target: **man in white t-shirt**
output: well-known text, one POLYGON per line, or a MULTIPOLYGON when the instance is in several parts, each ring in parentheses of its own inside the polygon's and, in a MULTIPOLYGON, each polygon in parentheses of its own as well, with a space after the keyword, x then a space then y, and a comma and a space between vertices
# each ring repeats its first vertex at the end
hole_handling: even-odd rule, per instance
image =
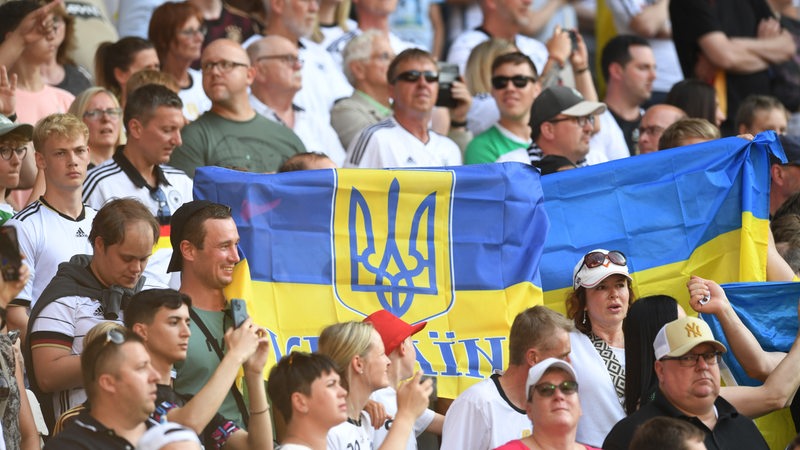
POLYGON ((46 187, 44 195, 13 216, 6 224, 16 227, 21 251, 27 258, 23 261, 30 269, 30 278, 9 309, 8 314, 9 329, 23 330, 21 337, 24 344, 28 320, 28 309, 33 306, 41 293, 56 273, 59 264, 69 260, 74 254, 93 254, 88 238, 96 211, 81 202, 82 184, 85 179, 89 162, 88 129, 80 119, 68 114, 53 114, 41 120, 34 129, 33 142, 37 166, 44 175, 46 187))
MULTIPOLYGON (((436 61, 429 53, 418 49, 410 49, 403 52, 392 61, 387 72, 390 88, 390 96, 394 99, 393 116, 364 129, 349 147, 345 167, 370 168, 405 167, 432 167, 462 165, 462 157, 460 149, 452 140, 429 129, 432 112, 437 98, 439 86, 439 74, 436 61)), ((455 82, 453 86, 453 96, 459 100, 457 106, 451 110, 451 129, 466 127, 466 115, 472 99, 464 88, 463 83, 455 82)))
POLYGON ((526 414, 527 394, 525 390, 529 369, 535 364, 547 358, 553 357, 569 361, 570 347, 569 332, 575 327, 570 320, 541 305, 527 309, 516 316, 510 330, 509 339, 509 365, 503 373, 495 373, 490 378, 472 386, 455 399, 447 413, 444 424, 441 450, 486 450, 493 449, 509 441, 527 436, 532 432, 532 425, 526 414))
MULTIPOLYGON (((379 310, 365 318, 364 322, 372 323, 375 329, 379 333, 384 344, 386 354, 391 362, 388 373, 389 387, 380 389, 372 393, 370 399, 383 405, 386 413, 390 418, 376 430, 373 436, 373 443, 375 448, 379 448, 385 439, 391 426, 392 420, 397 411, 397 392, 395 388, 403 380, 411 378, 415 373, 414 369, 416 362, 416 350, 411 337, 425 327, 426 321, 411 325, 386 310, 379 310)), ((426 431, 441 435, 444 420, 444 416, 427 408, 417 419, 414 424, 414 435, 408 437, 407 450, 415 450, 417 446, 416 437, 426 431)))
MULTIPOLYGON (((163 229, 161 236, 165 240, 169 238, 167 229, 172 213, 184 203, 192 200, 193 181, 182 171, 166 164, 175 148, 181 144, 181 130, 185 122, 182 113, 183 103, 176 93, 161 85, 150 84, 140 87, 130 94, 126 104, 124 120, 127 133, 127 143, 116 150, 113 157, 90 171, 84 183, 83 199, 86 204, 98 209, 114 198, 133 197, 143 203, 158 220, 163 229)), ((179 287, 179 276, 170 276, 167 272, 167 266, 172 254, 171 246, 165 245, 156 251, 150 260, 146 273, 149 287, 179 287)))
POLYGON ((251 44, 247 49, 251 63, 255 69, 255 75, 250 94, 250 103, 254 110, 268 119, 279 123, 293 130, 301 140, 309 152, 320 152, 325 154, 339 166, 344 162, 345 152, 336 133, 326 118, 328 115, 304 109, 294 103, 294 98, 303 86, 302 73, 303 62, 299 57, 297 46, 286 38, 276 35, 270 35, 251 44))

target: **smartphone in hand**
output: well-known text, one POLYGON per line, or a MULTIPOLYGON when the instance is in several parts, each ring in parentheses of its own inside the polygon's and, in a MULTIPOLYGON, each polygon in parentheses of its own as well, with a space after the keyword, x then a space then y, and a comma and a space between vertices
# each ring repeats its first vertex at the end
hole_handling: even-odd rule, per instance
POLYGON ((247 312, 245 300, 241 299, 232 299, 230 300, 232 315, 233 319, 235 328, 239 328, 245 320, 249 317, 247 312))
POLYGON ((20 274, 20 269, 22 262, 16 228, 10 225, 5 225, 0 228, 0 273, 2 273, 3 280, 8 281, 15 281, 19 280, 20 274))

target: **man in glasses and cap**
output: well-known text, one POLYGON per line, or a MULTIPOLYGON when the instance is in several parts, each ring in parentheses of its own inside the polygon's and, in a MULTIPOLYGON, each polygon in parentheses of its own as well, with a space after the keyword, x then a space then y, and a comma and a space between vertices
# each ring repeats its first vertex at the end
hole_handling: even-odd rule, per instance
POLYGON ((607 109, 604 103, 588 101, 575 89, 562 86, 554 86, 546 89, 537 97, 532 106, 530 121, 532 144, 528 151, 531 163, 540 169, 543 175, 586 165, 586 157, 589 151, 589 144, 594 128, 596 117, 607 109))
POLYGON ((653 344, 656 359, 655 369, 659 384, 655 399, 615 425, 603 443, 603 450, 620 450, 627 449, 637 427, 653 417, 668 416, 688 421, 699 427, 705 433, 705 444, 708 449, 726 449, 730 448, 765 449, 769 447, 751 419, 739 414, 734 407, 719 395, 720 385, 719 361, 726 348, 714 338, 709 326, 703 320, 693 317, 685 317, 666 324, 659 331, 653 344))
MULTIPOLYGON (((461 149, 452 140, 428 129, 439 90, 439 73, 436 60, 427 52, 419 49, 408 49, 399 54, 391 63, 387 72, 390 88, 390 97, 394 99, 392 116, 362 130, 359 136, 350 144, 344 166, 361 168, 418 167, 432 167, 462 165, 461 149)), ((451 135, 458 129, 464 130, 466 126, 466 115, 471 103, 471 97, 463 83, 457 81, 452 84, 452 93, 457 105, 451 109, 451 135)))
MULTIPOLYGON (((143 203, 157 219, 162 226, 168 225, 173 211, 192 198, 192 180, 182 171, 166 165, 174 149, 181 144, 181 131, 185 121, 182 113, 183 103, 176 93, 161 85, 151 84, 137 89, 130 94, 126 103, 124 118, 127 139, 127 143, 117 149, 111 159, 92 169, 85 180, 83 190, 83 200, 87 205, 98 209, 114 198, 132 197, 143 203)), ((154 253, 149 262, 146 275, 149 283, 155 287, 179 286, 179 279, 172 280, 166 270, 172 253, 171 248, 160 248, 154 253)), ((120 111, 106 110, 103 114, 120 114, 120 111)), ((162 238, 168 238, 168 233, 162 232, 162 238)))
POLYGON ((499 121, 475 137, 467 146, 464 157, 466 164, 491 163, 495 162, 504 155, 515 150, 528 148, 531 142, 529 122, 532 103, 542 90, 537 71, 530 57, 520 52, 514 52, 498 56, 492 63, 491 93, 500 114, 499 121))

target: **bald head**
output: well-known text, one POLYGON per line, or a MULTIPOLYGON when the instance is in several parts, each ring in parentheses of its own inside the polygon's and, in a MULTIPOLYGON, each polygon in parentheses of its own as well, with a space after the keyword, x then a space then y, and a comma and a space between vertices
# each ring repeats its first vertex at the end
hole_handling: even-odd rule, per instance
POLYGON ((232 61, 249 63, 249 59, 247 53, 240 44, 232 40, 225 38, 220 38, 212 41, 203 51, 201 57, 201 61, 204 61, 212 56, 217 57, 224 57, 224 58, 232 61))
POLYGON ((291 103, 294 94, 300 90, 302 86, 301 70, 302 64, 299 59, 298 49, 296 44, 284 37, 277 35, 270 35, 253 43, 247 48, 247 52, 252 62, 256 72, 254 81, 251 87, 252 93, 261 101, 270 106, 275 106, 276 101, 283 103, 287 102, 291 103))
POLYGON ((686 113, 681 109, 671 105, 663 104, 658 104, 650 107, 643 116, 640 125, 640 130, 638 146, 640 154, 650 153, 658 150, 658 144, 663 131, 671 125, 679 120, 687 117, 686 113))
POLYGON ((258 40, 249 45, 246 50, 249 57, 253 64, 257 63, 259 58, 265 56, 272 56, 280 54, 284 54, 293 52, 297 53, 297 46, 285 37, 277 35, 270 35, 258 40))

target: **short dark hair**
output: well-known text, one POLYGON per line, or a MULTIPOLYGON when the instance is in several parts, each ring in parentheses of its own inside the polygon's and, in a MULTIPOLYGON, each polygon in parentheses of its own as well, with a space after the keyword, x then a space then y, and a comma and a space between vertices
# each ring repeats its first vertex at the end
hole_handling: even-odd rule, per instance
POLYGON ((308 353, 293 351, 290 355, 284 356, 270 372, 267 385, 268 394, 275 408, 280 412, 288 424, 292 417, 292 406, 291 397, 293 393, 298 392, 309 396, 311 392, 311 384, 318 378, 327 373, 339 373, 337 366, 328 356, 317 353, 308 353))
POLYGON ((39 8, 39 4, 33 1, 25 0, 9 1, 0 5, 0 43, 5 42, 6 35, 14 31, 21 23, 25 16, 39 8))
POLYGON ((634 434, 630 443, 629 450, 688 450, 687 442, 703 442, 705 438, 705 434, 698 427, 687 421, 671 417, 661 416, 652 418, 639 427, 634 434))
POLYGON ((494 59, 491 66, 491 73, 493 74, 496 69, 501 66, 507 64, 520 65, 527 64, 530 68, 533 74, 534 78, 538 79, 539 75, 534 63, 532 61, 528 56, 520 52, 513 52, 511 53, 501 54, 494 59))
POLYGON ((149 289, 135 294, 130 300, 124 311, 124 324, 127 329, 131 330, 136 323, 151 324, 159 310, 163 307, 172 310, 178 310, 183 304, 191 309, 191 298, 187 295, 172 289, 149 289))
POLYGON ((715 124, 717 105, 716 93, 713 87, 704 81, 690 78, 686 79, 674 84, 668 93, 664 103, 675 106, 683 110, 689 118, 703 118, 715 124))
POLYGON ((155 112, 158 107, 167 107, 174 108, 180 111, 183 107, 183 103, 178 95, 173 91, 163 85, 155 84, 146 84, 127 94, 127 100, 125 105, 123 118, 126 131, 130 132, 129 127, 129 122, 135 118, 145 126, 155 112))
POLYGON ((649 41, 639 36, 631 35, 617 35, 606 43, 602 51, 601 62, 601 69, 604 80, 609 81, 609 68, 611 64, 616 63, 624 67, 627 63, 631 61, 632 57, 629 49, 633 46, 641 46, 650 47, 649 41))
POLYGON ((326 154, 319 152, 308 152, 306 153, 301 153, 293 155, 282 164, 278 170, 278 173, 282 173, 296 171, 309 170, 311 164, 318 160, 325 159, 331 160, 326 154))
MULTIPOLYGON (((116 344, 101 336, 89 341, 84 348, 80 356, 81 369, 83 385, 89 399, 91 401, 97 393, 95 383, 99 375, 98 374, 110 373, 111 370, 119 365, 121 349, 122 345, 129 343, 142 343, 142 339, 137 335, 130 331, 120 327, 113 329, 123 335, 124 339, 124 344, 116 344)), ((108 330, 106 335, 112 331, 108 330)), ((104 323, 102 323, 95 326, 100 326, 104 323)))
POLYGON ((396 80, 395 79, 397 75, 397 67, 402 63, 413 60, 423 60, 432 62, 434 66, 438 66, 436 59, 427 51, 417 48, 411 48, 403 51, 394 58, 387 69, 387 79, 390 84, 394 84, 396 80))
POLYGON ((144 222, 151 227, 153 234, 153 246, 157 241, 160 235, 159 225, 153 214, 138 200, 131 198, 113 199, 104 205, 97 213, 92 223, 92 228, 89 234, 88 239, 96 252, 96 238, 102 238, 105 248, 124 241, 126 225, 138 221, 144 222))
POLYGON ((203 249, 204 241, 206 234, 205 222, 210 219, 215 219, 220 220, 232 218, 231 209, 228 205, 213 203, 201 209, 190 216, 184 225, 181 240, 188 240, 196 249, 203 249))
POLYGON ((735 124, 737 131, 740 125, 744 125, 747 129, 751 128, 756 115, 760 111, 769 111, 777 108, 787 115, 786 109, 779 99, 773 96, 765 95, 757 95, 753 94, 746 97, 739 106, 736 116, 736 122, 735 124))

